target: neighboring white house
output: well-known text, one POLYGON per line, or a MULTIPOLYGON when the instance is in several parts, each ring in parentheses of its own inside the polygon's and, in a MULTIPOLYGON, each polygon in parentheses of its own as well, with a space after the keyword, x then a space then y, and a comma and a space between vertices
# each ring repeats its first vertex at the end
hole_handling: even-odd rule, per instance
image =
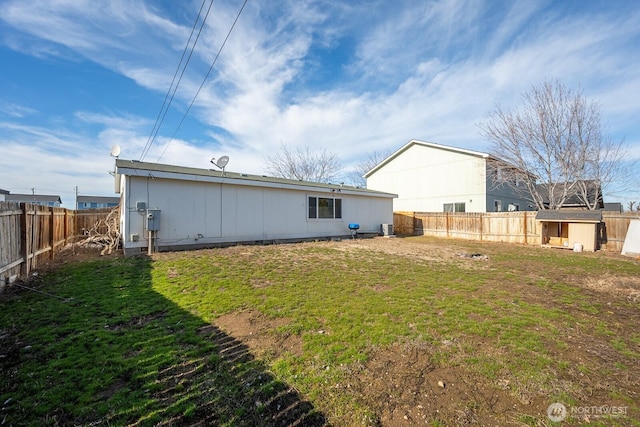
POLYGON ((0 189, 0 201, 5 201, 5 199, 6 195, 10 194, 10 192, 2 189, 0 189))
POLYGON ((496 187, 491 176, 495 167, 490 167, 488 160, 495 160, 489 154, 427 142, 411 140, 380 163, 366 174, 367 188, 397 194, 393 204, 394 211, 435 212, 485 212, 531 210, 530 202, 520 196, 508 186, 496 187))
POLYGON ((349 223, 359 223, 359 232, 379 233, 382 224, 393 224, 393 194, 348 186, 308 182, 261 176, 116 159, 116 192, 121 193, 121 227, 125 254, 135 254, 147 250, 150 236, 158 250, 167 250, 217 246, 232 243, 274 242, 350 236, 349 223))

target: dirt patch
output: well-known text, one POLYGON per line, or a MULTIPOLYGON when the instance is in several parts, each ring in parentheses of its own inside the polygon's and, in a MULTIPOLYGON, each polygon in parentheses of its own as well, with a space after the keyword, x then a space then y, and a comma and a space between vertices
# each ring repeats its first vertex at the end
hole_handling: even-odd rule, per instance
POLYGON ((285 332, 283 327, 290 323, 287 319, 279 318, 270 318, 263 314, 255 311, 242 311, 224 315, 217 318, 215 323, 220 329, 249 346, 257 357, 277 357, 286 352, 296 355, 302 355, 302 340, 300 336, 291 334, 285 332))
POLYGON ((363 249, 371 251, 375 251, 409 258, 415 261, 433 261, 438 262, 453 259, 459 252, 459 250, 449 245, 427 245, 403 238, 372 238, 368 239, 358 239, 346 240, 339 242, 322 242, 321 244, 341 250, 346 251, 357 249, 363 249))
POLYGON ((640 277, 628 277, 622 278, 607 274, 600 277, 586 277, 582 282, 582 286, 597 292, 624 298, 632 303, 640 302, 640 277))
POLYGON ((387 426, 406 426, 423 425, 439 421, 447 425, 507 425, 520 403, 510 395, 491 384, 485 379, 458 366, 439 367, 432 362, 432 350, 428 345, 397 345, 376 351, 355 375, 347 376, 353 380, 341 387, 357 395, 378 414, 380 424, 387 426))

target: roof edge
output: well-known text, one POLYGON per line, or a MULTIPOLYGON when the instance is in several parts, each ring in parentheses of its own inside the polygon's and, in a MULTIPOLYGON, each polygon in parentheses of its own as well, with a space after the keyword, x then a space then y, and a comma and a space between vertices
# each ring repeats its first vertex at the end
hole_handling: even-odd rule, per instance
POLYGON ((270 177, 266 175, 256 175, 227 171, 223 172, 218 170, 197 168, 164 164, 142 162, 134 160, 130 160, 116 159, 116 176, 120 175, 143 176, 138 174, 128 172, 128 170, 144 171, 144 176, 148 175, 152 176, 154 172, 166 174, 201 176, 213 180, 224 180, 229 183, 234 182, 238 184, 245 182, 253 182, 261 186, 269 185, 282 187, 282 186, 326 189, 338 193, 350 192, 351 194, 374 195, 381 197, 397 197, 397 195, 370 189, 340 184, 306 181, 274 177, 270 177))

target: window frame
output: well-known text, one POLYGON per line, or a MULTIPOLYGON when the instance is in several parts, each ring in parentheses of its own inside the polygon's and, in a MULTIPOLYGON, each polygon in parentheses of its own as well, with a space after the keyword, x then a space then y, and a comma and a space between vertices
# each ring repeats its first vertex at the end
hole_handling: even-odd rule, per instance
POLYGON ((452 202, 448 203, 443 203, 443 212, 456 213, 462 213, 466 212, 466 203, 464 202, 452 202), (449 210, 446 208, 448 207, 452 208, 449 210))
POLYGON ((306 199, 307 203, 306 213, 307 217, 306 220, 321 221, 337 220, 342 221, 343 217, 343 198, 339 197, 331 197, 315 195, 307 195, 306 199))

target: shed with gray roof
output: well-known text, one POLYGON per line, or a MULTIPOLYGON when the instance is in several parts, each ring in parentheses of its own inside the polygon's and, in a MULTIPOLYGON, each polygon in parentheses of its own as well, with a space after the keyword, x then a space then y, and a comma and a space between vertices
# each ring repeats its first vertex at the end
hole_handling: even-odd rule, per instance
POLYGON ((601 241, 600 234, 602 231, 602 212, 599 210, 542 210, 537 213, 536 218, 541 224, 541 244, 545 247, 555 247, 569 249, 573 249, 577 251, 594 251, 598 249, 601 241))

